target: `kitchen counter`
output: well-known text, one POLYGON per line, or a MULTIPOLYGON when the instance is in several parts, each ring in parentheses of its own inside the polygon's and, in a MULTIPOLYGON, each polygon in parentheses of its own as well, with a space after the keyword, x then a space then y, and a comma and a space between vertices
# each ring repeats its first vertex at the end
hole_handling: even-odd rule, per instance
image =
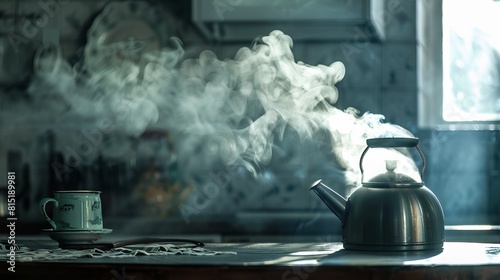
MULTIPOLYGON (((500 279, 500 244, 452 242, 445 243, 444 250, 439 252, 390 253, 386 252, 364 252, 348 251, 342 248, 342 244, 337 242, 325 243, 207 243, 205 248, 217 251, 232 251, 238 254, 232 255, 198 256, 186 255, 154 256, 140 256, 124 258, 83 258, 67 260, 28 262, 16 262, 15 273, 9 272, 7 263, 0 264, 0 274, 18 278, 29 279, 42 279, 46 276, 54 279, 212 279, 319 279, 328 277, 330 279, 500 279)), ((41 248, 56 249, 58 244, 44 236, 29 237, 24 236, 16 238, 17 243, 32 248, 41 248)), ((114 237, 104 241, 113 241, 114 237)))

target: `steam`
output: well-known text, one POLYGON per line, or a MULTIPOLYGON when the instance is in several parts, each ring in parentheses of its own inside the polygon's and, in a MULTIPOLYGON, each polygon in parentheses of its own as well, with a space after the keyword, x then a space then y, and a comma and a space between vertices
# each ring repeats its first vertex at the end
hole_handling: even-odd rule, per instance
MULTIPOLYGON (((100 119, 107 118, 112 120, 117 130, 129 135, 138 136, 149 128, 159 127, 177 133, 179 151, 196 155, 195 147, 204 146, 209 154, 229 165, 242 165, 256 174, 256 167, 270 163, 274 141, 283 139, 285 128, 289 127, 296 131, 302 140, 314 138, 320 131, 330 133, 332 141, 332 153, 343 169, 352 173, 352 181, 356 181, 360 153, 366 144, 365 140, 370 137, 411 136, 411 133, 400 127, 383 122, 383 116, 369 113, 361 115, 354 109, 340 110, 333 106, 338 98, 338 91, 335 85, 344 78, 345 68, 341 62, 314 66, 294 60, 292 39, 280 31, 274 31, 249 47, 240 48, 233 60, 219 60, 212 51, 202 51, 198 58, 183 60, 184 52, 180 41, 172 40, 173 48, 147 54, 138 62, 118 61, 118 65, 106 64, 110 50, 103 50, 104 56, 87 58, 87 63, 81 62, 72 67, 66 62, 59 59, 52 72, 41 72, 28 90, 40 104, 48 103, 48 111, 55 114, 71 113, 86 118, 100 119), (90 68, 88 61, 94 61, 90 68)), ((54 57, 40 59, 41 65, 52 65, 54 57)))

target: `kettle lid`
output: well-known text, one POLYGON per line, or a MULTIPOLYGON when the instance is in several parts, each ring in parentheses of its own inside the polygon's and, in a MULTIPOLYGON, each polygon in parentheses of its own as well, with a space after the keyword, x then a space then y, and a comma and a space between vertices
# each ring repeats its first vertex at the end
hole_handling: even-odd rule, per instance
POLYGON ((363 185, 372 186, 403 186, 416 185, 421 186, 423 183, 416 180, 414 176, 411 176, 403 173, 395 172, 398 162, 395 160, 386 160, 386 172, 377 175, 371 178, 365 182, 363 182, 363 185))

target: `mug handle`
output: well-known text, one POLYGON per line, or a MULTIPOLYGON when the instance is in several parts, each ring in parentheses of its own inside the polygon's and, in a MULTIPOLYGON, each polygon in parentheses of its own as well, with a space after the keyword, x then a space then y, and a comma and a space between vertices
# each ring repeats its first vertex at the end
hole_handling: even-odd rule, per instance
POLYGON ((55 222, 51 219, 50 218, 46 212, 45 208, 47 203, 52 202, 54 202, 54 207, 57 208, 58 206, 58 201, 52 198, 44 198, 40 201, 39 206, 42 214, 45 218, 50 224, 52 226, 53 230, 56 230, 56 226, 55 222))
POLYGON ((56 74, 60 69, 62 65, 62 53, 61 48, 57 45, 49 43, 45 43, 36 50, 33 61, 33 69, 36 74, 41 75, 56 74), (53 61, 52 65, 48 64, 46 59, 48 59, 52 62, 53 61))

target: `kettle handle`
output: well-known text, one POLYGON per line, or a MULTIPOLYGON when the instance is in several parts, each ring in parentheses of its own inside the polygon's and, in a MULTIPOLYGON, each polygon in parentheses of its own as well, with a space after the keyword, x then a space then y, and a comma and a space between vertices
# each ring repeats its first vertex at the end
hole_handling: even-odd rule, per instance
POLYGON ((424 155, 421 149, 418 145, 418 138, 374 138, 370 139, 367 139, 367 146, 363 152, 361 156, 359 165, 360 167, 361 174, 365 173, 362 166, 362 161, 365 155, 370 148, 380 148, 401 147, 415 147, 417 150, 422 160, 422 168, 420 172, 420 175, 423 179, 423 175, 426 167, 426 163, 424 155))
POLYGON ((403 147, 412 148, 410 147, 415 147, 418 145, 419 139, 417 138, 411 138, 395 137, 392 137, 388 138, 371 138, 366 140, 368 147, 377 148, 403 147))

